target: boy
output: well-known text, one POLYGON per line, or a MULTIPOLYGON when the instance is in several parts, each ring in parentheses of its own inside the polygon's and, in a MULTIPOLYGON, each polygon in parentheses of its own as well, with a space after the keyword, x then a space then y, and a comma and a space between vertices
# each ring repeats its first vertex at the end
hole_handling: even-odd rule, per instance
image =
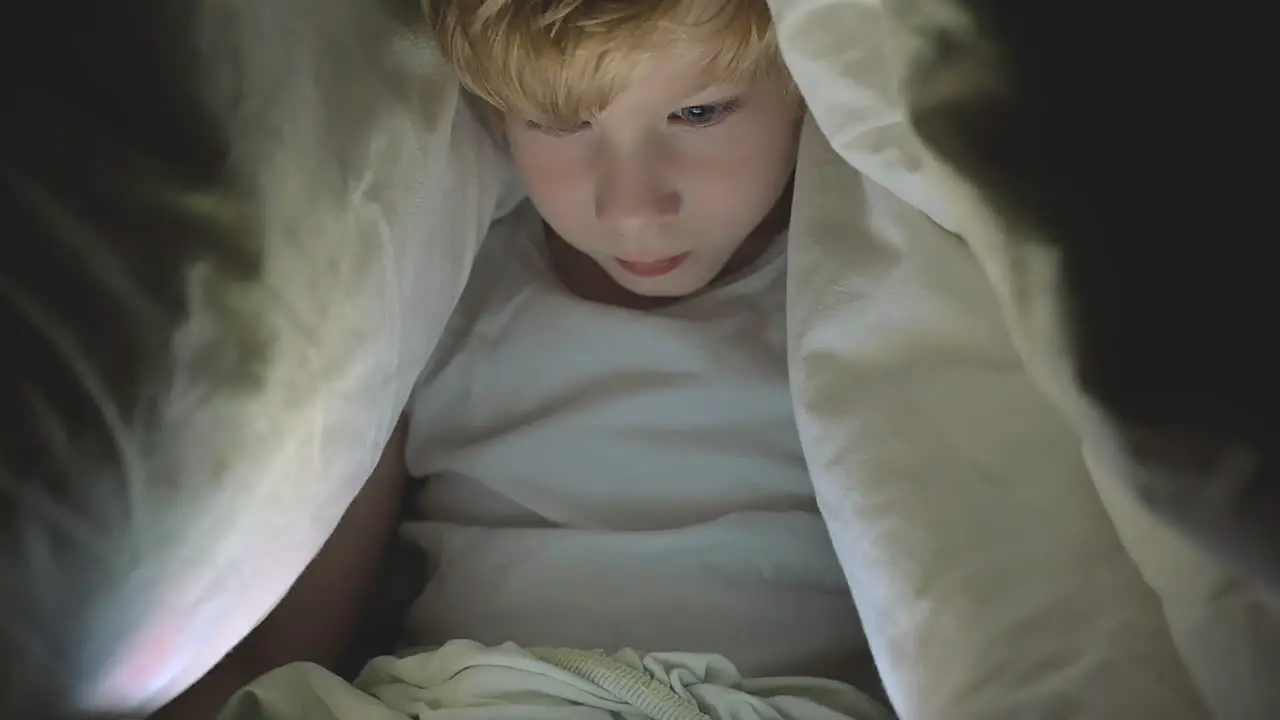
POLYGON ((746 676, 805 675, 852 680, 865 649, 853 604, 815 504, 793 417, 785 358, 785 233, 801 115, 800 100, 777 51, 765 0, 493 0, 438 0, 427 11, 443 52, 498 125, 530 201, 499 222, 485 242, 466 292, 410 407, 406 458, 411 476, 427 478, 420 508, 427 520, 409 524, 405 532, 429 552, 434 575, 410 616, 410 639, 430 647, 463 637, 486 644, 706 652, 726 655, 746 676))
MULTIPOLYGON (((467 288, 410 405, 404 456, 410 475, 427 478, 419 503, 426 520, 407 524, 403 533, 427 551, 433 574, 407 622, 409 644, 431 648, 456 640, 648 653, 674 651, 724 655, 747 677, 798 675, 876 684, 856 612, 814 500, 793 416, 785 362, 785 240, 802 107, 776 48, 765 0, 496 0, 429 3, 428 18, 442 49, 509 151, 529 200, 495 224, 483 246, 467 288)), ((213 700, 283 661, 304 658, 328 664, 353 629, 331 607, 352 602, 353 557, 369 557, 393 483, 378 474, 287 599, 250 641, 264 650, 234 658, 169 708, 164 718, 206 717, 213 700)), ((398 451, 397 438, 384 455, 384 466, 398 451)))

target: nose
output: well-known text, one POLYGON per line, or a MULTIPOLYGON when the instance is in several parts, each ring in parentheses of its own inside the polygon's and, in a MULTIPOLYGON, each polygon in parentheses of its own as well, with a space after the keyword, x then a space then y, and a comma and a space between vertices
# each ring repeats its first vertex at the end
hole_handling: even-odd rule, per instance
POLYGON ((681 197, 669 179, 663 152, 659 148, 638 144, 628 148, 605 148, 599 153, 595 203, 595 210, 598 222, 621 237, 635 237, 651 233, 680 211, 681 197))

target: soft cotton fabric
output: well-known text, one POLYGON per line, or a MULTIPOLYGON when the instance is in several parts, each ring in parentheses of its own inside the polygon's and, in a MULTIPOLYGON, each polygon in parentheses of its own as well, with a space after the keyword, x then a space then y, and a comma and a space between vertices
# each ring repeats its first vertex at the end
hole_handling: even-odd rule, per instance
POLYGON ((1160 604, 1122 545, 1084 464, 1076 435, 1028 377, 1007 335, 995 295, 965 244, 892 192, 842 161, 813 123, 803 133, 791 235, 789 315, 793 384, 801 433, 817 491, 894 709, 907 718, 1135 717, 1202 718, 1206 711, 1168 632, 1160 604))
POLYGON ((1280 623, 1256 589, 1203 554, 1140 505, 1108 424, 1070 381, 1072 352, 1062 341, 1062 296, 1056 284, 1059 258, 1047 245, 1022 241, 964 179, 936 163, 910 130, 904 98, 942 103, 985 91, 993 79, 975 59, 974 70, 936 78, 911 74, 913 63, 940 51, 939 40, 954 37, 957 46, 983 47, 966 2, 955 0, 770 0, 785 58, 832 153, 844 161, 799 186, 792 230, 792 336, 800 420, 818 491, 889 689, 904 716, 959 718, 967 706, 976 718, 1020 717, 1051 712, 1091 718, 1156 716, 1169 700, 1171 717, 1254 718, 1280 716, 1280 685, 1272 680, 1280 661, 1280 623), (904 464, 867 463, 865 409, 853 400, 854 389, 871 383, 891 394, 885 372, 903 378, 916 368, 930 367, 935 384, 925 401, 957 453, 998 458, 1003 470, 953 474, 942 488, 919 481, 932 451, 918 429, 900 437, 917 457, 904 464), (991 329, 982 352, 1009 364, 1000 391, 948 373, 948 343, 961 336, 977 341, 979 327, 991 329), (1058 546, 1045 561, 1024 554, 1074 536, 1090 538, 1084 546, 1058 546), (1103 594, 1079 594, 1089 576, 1115 571, 1103 594), (947 525, 936 523, 935 507, 952 509, 947 525), (954 626, 965 628, 963 641, 943 642, 954 626), (896 506, 868 502, 891 490, 896 506), (938 303, 923 315, 919 306, 931 295, 938 303), (1058 520, 1071 534, 1051 539, 1058 520), (951 685, 962 702, 947 706, 951 685), (982 420, 969 415, 985 405, 982 420), (1089 666, 1108 678, 1099 683, 1089 666))
MULTIPOLYGON (((250 390, 201 386, 201 364, 178 365, 173 394, 155 399, 162 433, 140 448, 134 483, 146 501, 129 531, 131 555, 113 558, 121 578, 113 593, 96 602, 94 632, 80 640, 87 653, 109 659, 95 676, 82 679, 83 702, 97 707, 130 709, 162 703, 199 678, 264 618, 315 554, 371 471, 466 282, 471 264, 510 177, 510 165, 463 102, 456 79, 428 39, 411 31, 386 3, 355 0, 259 2, 255 0, 211 0, 190 7, 191 26, 154 28, 198 49, 199 61, 191 76, 229 142, 224 183, 243 204, 244 233, 235 240, 262 249, 259 279, 210 298, 199 271, 185 279, 192 315, 172 342, 175 359, 221 333, 249 334, 269 343, 269 356, 245 372, 256 378, 250 390), (216 302, 234 303, 253 324, 231 328, 217 324, 216 302)), ((222 207, 198 196, 181 200, 212 223, 230 223, 222 207)), ((156 245, 187 240, 163 234, 166 223, 158 219, 156 245)), ((199 362, 243 362, 217 356, 199 362)))
POLYGON ((404 532, 430 555, 433 576, 410 616, 408 642, 434 646, 453 639, 619 650, 711 652, 727 656, 749 676, 795 674, 843 677, 866 665, 856 614, 815 501, 790 402, 785 348, 785 242, 780 238, 754 265, 697 295, 657 310, 637 311, 581 300, 563 287, 548 265, 541 221, 530 204, 494 226, 439 351, 418 386, 410 411, 407 461, 411 474, 427 479, 420 501, 426 521, 410 523, 404 532))
POLYGON ((893 715, 858 691, 838 682, 798 678, 744 678, 730 662, 719 656, 682 653, 641 654, 629 649, 610 654, 553 648, 524 648, 508 643, 493 647, 457 640, 437 650, 400 659, 387 657, 374 660, 351 686, 315 665, 299 663, 273 671, 239 693, 219 715, 219 720, 404 720, 427 717, 439 720, 492 720, 499 717, 526 720, 890 720, 893 715))

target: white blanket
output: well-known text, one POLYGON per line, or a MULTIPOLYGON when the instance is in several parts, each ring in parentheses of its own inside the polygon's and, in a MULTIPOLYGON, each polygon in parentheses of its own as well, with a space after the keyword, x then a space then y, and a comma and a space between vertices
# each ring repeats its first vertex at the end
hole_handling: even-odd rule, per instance
POLYGON ((427 717, 437 720, 612 720, 889 720, 890 714, 853 688, 832 681, 797 679, 745 679, 721 656, 668 653, 641 656, 627 649, 610 656, 597 652, 544 648, 523 648, 510 644, 489 648, 470 641, 453 641, 436 650, 399 659, 388 657, 371 662, 352 686, 317 666, 299 663, 271 672, 235 696, 217 720, 400 720, 427 717))
POLYGON ((1082 461, 1077 438, 1029 380, 1009 342, 991 288, 965 245, 886 189, 842 162, 811 124, 804 135, 793 227, 789 309, 793 380, 799 423, 818 494, 884 680, 898 711, 906 718, 1024 718, 1032 707, 1071 712, 1070 718, 1202 718, 1203 707, 1171 642, 1158 600, 1123 549, 1082 461), (839 198, 820 188, 841 187, 839 198))
MULTIPOLYGON (((1104 428, 1088 413, 1076 390, 1050 381, 1070 357, 1027 351, 1054 347, 1043 339, 1056 298, 1011 298, 1013 275, 1051 277, 1057 259, 1043 249, 1010 242, 1006 230, 970 188, 935 165, 908 128, 900 89, 920 80, 905 71, 914 53, 928 54, 933 29, 961 35, 974 32, 960 3, 949 0, 771 0, 784 52, 815 119, 804 140, 792 231, 789 310, 792 369, 798 416, 818 493, 889 693, 901 715, 910 718, 1255 718, 1280 716, 1280 687, 1271 678, 1280 663, 1280 630, 1250 589, 1156 520, 1133 499, 1104 428)), ((976 73, 933 88, 940 93, 976 92, 990 79, 976 73)))

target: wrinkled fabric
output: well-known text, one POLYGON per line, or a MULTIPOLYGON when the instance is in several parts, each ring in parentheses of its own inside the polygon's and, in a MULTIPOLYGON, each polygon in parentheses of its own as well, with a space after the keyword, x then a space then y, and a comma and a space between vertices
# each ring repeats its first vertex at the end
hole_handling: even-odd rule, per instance
POLYGON ((1258 590, 1189 543, 1136 499, 1134 468, 1117 443, 1114 427, 1075 385, 1066 331, 1060 256, 1051 245, 1025 237, 969 183, 931 155, 911 130, 906 111, 944 108, 999 81, 968 11, 982 3, 942 0, 771 0, 784 54, 821 132, 854 173, 835 164, 798 182, 792 234, 791 323, 795 399, 819 493, 890 693, 903 716, 983 718, 1069 713, 1073 717, 1146 717, 1167 706, 1170 717, 1255 718, 1280 714, 1280 687, 1270 679, 1280 664, 1280 626, 1258 590), (919 400, 917 411, 876 409, 875 402, 901 402, 902 392, 919 400), (994 364, 985 371, 965 357, 974 353, 994 364), (920 62, 945 57, 927 73, 920 62))
POLYGON ((259 364, 253 392, 167 397, 164 402, 194 415, 184 437, 171 437, 152 470, 158 479, 200 491, 165 495, 173 500, 154 519, 166 532, 138 535, 152 551, 122 578, 97 623, 110 638, 109 661, 98 676, 81 678, 84 703, 105 708, 155 707, 178 693, 206 672, 269 612, 314 556, 371 472, 465 284, 475 253, 502 200, 510 175, 508 163, 463 102, 456 79, 428 41, 409 32, 386 4, 347 0, 320 3, 211 0, 201 3, 192 37, 201 55, 197 74, 204 97, 231 137, 228 174, 253 208, 249 241, 262 244, 263 264, 259 283, 238 289, 234 301, 244 304, 255 327, 222 329, 194 317, 184 332, 254 332, 271 341, 271 354, 259 364))
POLYGON ((1027 375, 1008 337, 996 298, 968 247, 890 191, 842 161, 813 123, 803 133, 791 232, 789 326, 794 403, 815 487, 889 696, 902 718, 961 720, 1036 717, 1124 718, 1153 716, 1194 719, 1208 716, 1172 640, 1159 601, 1124 548, 1087 471, 1076 435, 1027 375))
POLYGON ((599 652, 548 648, 523 649, 511 643, 489 648, 470 641, 453 641, 436 650, 399 659, 390 657, 373 660, 352 686, 315 665, 297 663, 269 673, 232 698, 217 720, 404 720, 427 717, 443 720, 489 720, 500 717, 541 720, 889 720, 893 716, 855 688, 834 681, 797 678, 746 679, 723 656, 676 653, 656 653, 642 656, 628 649, 609 656, 599 652))

